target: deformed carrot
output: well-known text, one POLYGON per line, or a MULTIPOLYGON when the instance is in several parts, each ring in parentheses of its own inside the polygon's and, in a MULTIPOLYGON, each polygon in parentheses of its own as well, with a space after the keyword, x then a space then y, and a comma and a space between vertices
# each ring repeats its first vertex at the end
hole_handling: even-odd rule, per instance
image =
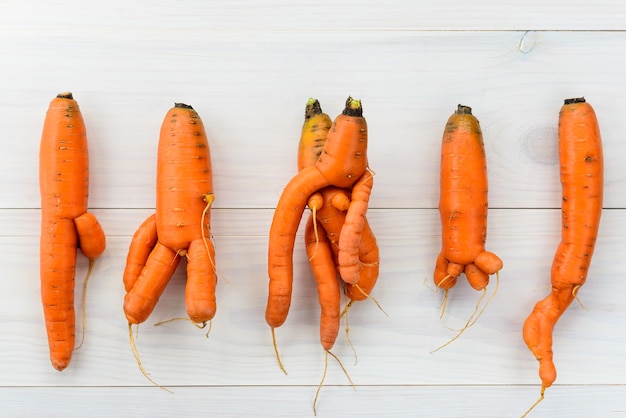
POLYGON ((473 263, 469 270, 473 287, 481 290, 489 283, 483 276, 478 281, 476 269, 488 275, 498 272, 502 267, 502 262, 495 254, 485 251, 487 228, 488 192, 486 162, 481 129, 478 120, 472 115, 471 108, 459 104, 457 111, 449 118, 444 131, 441 150, 440 189, 439 209, 442 228, 442 248, 437 260, 434 276, 436 285, 447 290, 454 286, 457 277, 466 270, 466 266, 473 263))
POLYGON ((373 185, 373 174, 367 170, 355 184, 352 189, 350 203, 346 212, 344 223, 339 238, 339 248, 338 259, 340 276, 346 283, 355 284, 359 281, 360 277, 361 263, 359 255, 361 237, 365 223, 369 199, 373 185))
MULTIPOLYGON (((189 318, 195 323, 205 324, 214 317, 216 310, 215 290, 217 282, 214 247, 210 237, 210 209, 213 199, 212 169, 209 146, 204 126, 197 112, 189 105, 177 103, 167 113, 162 123, 158 148, 156 186, 156 212, 145 220, 135 233, 131 242, 124 272, 124 282, 126 293, 124 300, 124 311, 129 324, 140 324, 149 317, 183 256, 187 258, 187 278, 185 302, 189 318)), ((137 357, 139 368, 147 376, 137 357)), ((136 348, 130 338, 136 358, 136 348)))
POLYGON ((597 118, 593 109, 583 98, 565 100, 559 114, 559 147, 562 217, 561 240, 556 250, 551 270, 551 292, 547 297, 537 303, 525 322, 523 328, 523 336, 526 343, 539 362, 539 375, 542 382, 541 395, 537 403, 542 399, 546 388, 550 387, 556 379, 556 370, 553 360, 552 335, 555 324, 576 297, 577 291, 585 283, 597 239, 603 203, 603 161, 602 142, 597 118))
POLYGON ((281 326, 285 321, 290 307, 293 277, 293 251, 296 233, 309 197, 315 192, 327 186, 350 187, 367 171, 367 126, 362 114, 361 102, 348 97, 343 113, 337 117, 328 133, 321 155, 313 166, 305 168, 298 172, 286 186, 276 207, 269 235, 268 258, 269 289, 265 320, 272 329, 281 326))
POLYGON ((41 200, 40 275, 42 301, 50 351, 50 358, 54 368, 61 371, 69 365, 75 343, 75 320, 74 297, 76 257, 78 247, 91 262, 86 283, 94 261, 104 251, 106 244, 105 235, 95 216, 88 212, 89 163, 86 130, 80 109, 72 94, 68 92, 59 94, 50 104, 44 122, 39 155, 39 177, 41 200))

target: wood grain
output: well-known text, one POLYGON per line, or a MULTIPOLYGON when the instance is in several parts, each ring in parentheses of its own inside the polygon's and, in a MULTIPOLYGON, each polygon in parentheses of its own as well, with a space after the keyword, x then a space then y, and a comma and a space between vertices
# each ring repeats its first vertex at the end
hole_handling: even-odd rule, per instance
MULTIPOLYGON (((623 103, 626 66, 626 6, 617 0, 594 2, 503 2, 445 0, 428 4, 344 0, 332 2, 266 1, 213 1, 113 0, 97 6, 68 0, 22 2, 0 1, 0 122, 3 127, 0 172, 0 403, 3 416, 312 416, 312 401, 325 362, 318 338, 318 306, 299 230, 295 254, 294 300, 287 323, 276 332, 287 377, 278 368, 263 315, 267 293, 267 233, 279 194, 296 170, 295 157, 306 99, 316 97, 330 116, 338 114, 348 94, 362 100, 370 131, 370 165, 377 175, 368 216, 381 248, 381 276, 374 295, 388 315, 367 300, 350 311, 350 337, 359 361, 342 332, 334 349, 358 387, 353 392, 337 364, 331 361, 317 416, 371 416, 484 417, 519 416, 538 396, 537 364, 521 339, 521 325, 537 299, 548 292, 549 269, 560 234, 560 196, 556 140, 558 111, 564 98, 585 96, 598 113, 605 149, 605 208, 588 282, 579 294, 582 305, 573 304, 554 330, 558 381, 532 416, 625 416, 626 337, 621 332, 625 316, 626 184, 623 103), (122 273, 130 238, 140 222, 154 210, 157 135, 163 116, 175 101, 193 105, 204 120, 212 152, 216 199, 212 219, 218 269, 218 309, 209 337, 183 320, 154 327, 155 322, 183 315, 184 272, 178 270, 151 318, 138 329, 137 342, 145 366, 156 381, 173 389, 173 396, 151 386, 140 373, 131 354, 122 306, 122 273), (49 365, 38 282, 39 203, 37 156, 44 114, 50 100, 60 91, 72 90, 87 123, 91 162, 90 204, 107 233, 109 246, 93 272, 87 296, 87 339, 67 370, 59 374, 49 365), (447 348, 431 354, 467 320, 479 296, 463 279, 451 292, 444 318, 440 319, 442 294, 435 292, 431 276, 440 243, 437 207, 439 148, 445 122, 459 102, 472 107, 483 128, 489 173, 490 203, 487 247, 504 259, 498 292, 480 320, 447 348)), ((81 257, 76 275, 81 285, 88 263, 81 257)))

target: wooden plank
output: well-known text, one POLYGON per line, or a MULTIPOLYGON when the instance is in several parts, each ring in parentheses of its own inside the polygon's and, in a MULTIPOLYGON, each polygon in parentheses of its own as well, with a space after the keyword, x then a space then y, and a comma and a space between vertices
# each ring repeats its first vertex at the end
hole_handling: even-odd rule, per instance
MULTIPOLYGON (((265 387, 179 387, 173 396, 154 388, 104 387, 54 388, 21 387, 0 389, 0 400, 3 406, 19 416, 109 417, 114 416, 158 417, 207 415, 225 417, 253 416, 258 417, 313 417, 312 403, 315 386, 277 386, 265 387)), ((370 416, 401 417, 411 416, 446 417, 487 417, 520 416, 537 397, 537 387, 527 386, 359 386, 355 392, 348 387, 335 385, 322 388, 317 407, 317 417, 370 416)), ((622 416, 626 408, 624 397, 626 390, 623 386, 574 385, 570 386, 556 386, 549 390, 547 397, 533 413, 533 417, 605 416, 622 416)))
MULTIPOLYGON (((288 376, 279 371, 264 316, 267 287, 267 231, 282 188, 295 173, 295 147, 307 98, 317 96, 328 113, 336 116, 348 94, 362 99, 370 130, 370 163, 377 176, 368 216, 381 248, 381 277, 373 294, 387 315, 368 300, 350 310, 350 343, 342 330, 333 349, 358 387, 355 393, 337 364, 331 360, 317 416, 519 416, 538 396, 537 363, 521 340, 521 325, 536 301, 547 293, 550 266, 560 231, 560 194, 556 150, 557 113, 564 98, 583 95, 597 108, 606 152, 606 206, 588 282, 555 329, 554 349, 559 378, 533 416, 603 416, 624 415, 626 337, 619 332, 625 312, 624 249, 626 230, 626 174, 622 168, 626 145, 621 139, 626 5, 617 0, 530 3, 446 0, 421 4, 392 0, 383 5, 372 0, 307 3, 288 0, 211 2, 114 0, 98 5, 70 1, 26 2, 0 1, 0 120, 4 134, 0 159, 0 317, 0 408, 6 416, 312 416, 312 402, 325 362, 318 338, 319 307, 299 231, 296 246, 293 302, 288 320, 275 333, 288 376), (138 329, 137 341, 143 362, 153 378, 175 391, 171 395, 154 387, 140 374, 129 346, 121 278, 130 239, 138 224, 154 210, 155 153, 158 130, 165 112, 176 100, 194 105, 206 123, 212 150, 217 198, 212 215, 219 276, 218 311, 209 335, 182 320, 152 327, 158 321, 183 316, 184 270, 178 270, 149 320, 138 329), (86 116, 91 155, 90 205, 107 232, 108 251, 97 261, 87 296, 87 336, 68 369, 58 374, 49 363, 39 292, 39 205, 37 161, 41 124, 50 98, 64 90, 73 90, 86 116), (491 191, 487 247, 505 260, 497 293, 479 321, 448 347, 433 353, 463 326, 481 296, 461 280, 450 293, 444 317, 440 318, 443 294, 432 289, 432 267, 441 242, 437 208, 439 143, 445 121, 459 102, 471 106, 483 125, 491 191)), ((80 257, 77 272, 77 306, 80 311, 86 260, 80 257)))
POLYGON ((116 0, 96 5, 60 0, 26 5, 17 1, 3 1, 0 17, 11 29, 65 31, 73 29, 97 31, 103 35, 123 38, 123 33, 137 26, 155 32, 183 31, 192 35, 221 33, 228 31, 301 31, 305 30, 334 31, 445 30, 623 30, 626 7, 618 0, 604 0, 591 3, 575 0, 564 4, 558 1, 536 2, 519 2, 507 0, 494 3, 487 0, 477 0, 471 3, 456 0, 416 3, 399 0, 386 1, 384 6, 373 0, 344 0, 336 2, 325 1, 313 3, 302 1, 282 0, 262 1, 240 0, 226 2, 212 1, 199 4, 191 0, 179 1, 175 4, 162 0, 140 1, 126 1, 116 0))
POLYGON ((21 39, 5 31, 10 41, 0 45, 0 53, 7 58, 0 72, 0 88, 13 98, 0 104, 0 117, 8 131, 16 135, 0 156, 0 165, 13 175, 0 177, 0 208, 34 208, 39 206, 37 179, 38 144, 43 117, 49 100, 60 90, 72 89, 84 112, 90 137, 91 163, 90 206, 100 208, 153 208, 157 134, 166 110, 176 101, 189 102, 198 109, 208 129, 215 175, 216 208, 273 208, 284 186, 295 173, 295 147, 302 122, 304 104, 309 95, 318 97, 328 114, 338 115, 348 94, 362 98, 370 132, 370 166, 377 173, 371 208, 435 208, 438 200, 439 143, 446 120, 460 102, 472 106, 483 127, 488 162, 491 208, 558 208, 560 197, 555 145, 557 117, 563 98, 584 95, 597 108, 606 149, 606 208, 626 208, 626 176, 619 163, 626 147, 621 139, 620 81, 625 67, 622 55, 615 52, 626 48, 626 33, 584 33, 562 32, 540 33, 533 49, 526 53, 518 51, 523 32, 329 33, 308 32, 286 37, 279 33, 246 34, 235 33, 222 37, 187 38, 184 34, 162 35, 131 32, 122 44, 105 40, 90 42, 43 37, 21 39), (45 74, 34 79, 24 69, 48 67, 45 74), (55 49, 54 44, 69 41, 68 49, 55 49), (145 49, 146 43, 160 45, 154 49, 145 49))
MULTIPOLYGON (((436 210, 373 211, 372 224, 381 248, 381 277, 373 295, 386 310, 388 317, 369 301, 356 305, 350 312, 351 340, 358 353, 358 365, 342 330, 333 351, 343 360, 351 376, 360 385, 418 385, 537 384, 537 365, 521 339, 521 325, 534 303, 548 292, 549 267, 558 239, 558 227, 543 228, 558 216, 558 211, 495 211, 487 247, 501 255, 505 263, 497 294, 480 320, 457 341, 437 353, 429 353, 455 335, 472 312, 480 294, 470 289, 463 279, 451 290, 444 319, 439 319, 443 294, 435 292, 431 283, 432 268, 439 245, 436 210), (413 220, 405 230, 401 228, 403 220, 413 220)), ((318 309, 314 286, 300 240, 296 243, 292 309, 285 325, 277 330, 278 342, 289 376, 282 375, 277 366, 264 313, 267 290, 266 261, 267 240, 263 221, 271 211, 243 210, 237 212, 222 210, 230 222, 215 228, 216 258, 220 280, 218 288, 218 311, 208 340, 204 338, 204 332, 183 321, 152 327, 155 322, 185 315, 183 303, 184 271, 179 269, 148 322, 140 328, 137 340, 144 364, 158 382, 173 386, 204 385, 315 385, 320 379, 324 357, 318 341, 318 309)), ((12 231, 0 237, 4 260, 0 268, 0 294, 4 295, 0 316, 12 319, 0 322, 0 386, 134 386, 147 384, 137 369, 128 344, 128 331, 121 307, 124 293, 121 278, 134 220, 143 219, 144 211, 102 211, 104 228, 120 223, 109 238, 107 251, 96 264, 88 293, 88 333, 84 347, 77 352, 70 368, 58 374, 49 364, 38 292, 38 238, 34 232, 19 237, 12 231)), ((624 211, 607 211, 601 235, 587 285, 578 293, 587 310, 574 303, 555 331, 555 350, 560 384, 624 384, 626 337, 614 332, 626 309, 619 298, 626 290, 626 283, 620 279, 623 268, 624 211), (581 340, 594 342, 580 345, 581 340)), ((345 385, 347 380, 333 361, 327 383, 345 385)), ((25 211, 21 216, 14 211, 0 226, 20 218, 33 218, 37 211, 25 211)), ((77 273, 78 295, 86 269, 86 261, 81 257, 77 273)))

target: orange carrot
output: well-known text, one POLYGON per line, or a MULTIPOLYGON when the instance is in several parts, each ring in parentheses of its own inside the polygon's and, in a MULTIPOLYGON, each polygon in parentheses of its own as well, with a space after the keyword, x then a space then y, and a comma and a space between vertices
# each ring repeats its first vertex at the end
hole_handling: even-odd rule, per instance
POLYGON ((269 284, 268 301, 266 309, 266 322, 273 328, 279 327, 285 321, 290 307, 293 276, 293 251, 296 232, 309 197, 315 192, 327 186, 350 187, 367 171, 367 128, 360 102, 349 97, 343 113, 336 118, 329 132, 321 154, 315 165, 301 170, 286 186, 277 205, 270 230, 268 253, 268 266, 269 284))
MULTIPOLYGON (((375 237, 365 217, 360 238, 358 252, 358 262, 360 273, 358 284, 343 283, 346 294, 352 301, 359 301, 367 298, 377 282, 379 271, 379 251, 375 237)), ((333 251, 335 262, 339 270, 338 258, 339 254, 339 238, 346 219, 346 212, 350 203, 350 193, 344 189, 333 187, 328 187, 321 190, 323 204, 317 211, 317 216, 319 223, 323 228, 333 251)))
POLYGON ((340 276, 346 283, 353 284, 359 283, 361 267, 359 254, 361 237, 365 222, 369 199, 373 185, 373 174, 367 170, 361 177, 352 188, 350 204, 346 213, 345 220, 339 238, 339 248, 338 259, 340 276))
POLYGON ((470 107, 459 105, 457 111, 449 118, 443 135, 441 153, 440 190, 439 209, 442 227, 442 248, 437 260, 434 275, 435 284, 439 287, 448 290, 456 283, 456 278, 465 270, 470 273, 468 280, 478 290, 484 289, 488 282, 484 276, 498 272, 502 267, 502 262, 495 254, 485 251, 485 245, 487 229, 487 181, 486 162, 481 129, 478 120, 473 116, 470 107), (472 264, 469 269, 465 266, 472 264))
POLYGON ((582 98, 566 100, 559 113, 559 139, 560 179, 562 187, 562 221, 561 240, 555 254, 551 271, 552 290, 546 298, 538 302, 526 320, 523 327, 523 336, 526 343, 539 362, 539 373, 542 383, 540 401, 543 397, 545 389, 552 385, 556 378, 556 369, 553 362, 552 339, 553 328, 560 317, 575 298, 578 290, 585 283, 595 246, 602 212, 603 196, 603 157, 600 131, 594 109, 582 98))
POLYGON ((75 342, 75 322, 74 295, 76 256, 78 247, 90 261, 89 273, 94 261, 105 250, 106 240, 103 230, 95 217, 87 212, 89 176, 88 149, 85 125, 78 105, 70 92, 60 94, 51 102, 44 121, 39 158, 39 178, 41 198, 40 277, 42 301, 52 364, 59 372, 69 366, 75 342))
POLYGON ((124 287, 126 292, 130 291, 144 268, 148 257, 156 245, 157 240, 156 217, 153 213, 143 222, 133 235, 127 257, 123 278, 124 287))
POLYGON ((191 106, 178 103, 166 114, 161 128, 158 152, 157 174, 156 213, 147 219, 136 232, 130 246, 124 276, 126 295, 124 301, 124 311, 130 324, 138 324, 146 320, 154 308, 178 264, 180 256, 187 256, 187 277, 186 304, 189 317, 193 322, 204 323, 211 320, 215 313, 215 291, 216 279, 213 244, 210 240, 210 206, 213 200, 212 173, 209 147, 203 124, 198 114, 191 106))
POLYGON ((359 256, 360 274, 358 283, 354 284, 346 283, 345 288, 346 294, 349 299, 353 301, 361 301, 367 299, 376 285, 379 274, 379 250, 376 239, 367 220, 365 218, 359 246, 359 256))
POLYGON ((324 350, 328 351, 332 348, 336 340, 340 324, 340 306, 341 296, 333 254, 324 229, 318 227, 318 235, 315 234, 313 222, 318 222, 310 215, 307 222, 305 232, 305 244, 312 271, 317 284, 318 294, 318 298, 321 310, 320 315, 320 341, 324 350))
MULTIPOLYGON (((364 300, 373 288, 378 276, 378 249, 375 238, 365 218, 369 196, 367 186, 371 189, 369 182, 364 182, 370 178, 364 177, 353 186, 358 190, 364 189, 365 193, 357 193, 364 201, 358 203, 362 206, 358 215, 354 209, 344 235, 344 259, 346 263, 344 267, 346 274, 354 274, 355 267, 359 269, 359 285, 345 283, 346 294, 353 300, 364 300), (355 248, 356 243, 361 240, 361 235, 367 236, 359 247, 355 248), (347 256, 346 251, 354 252, 358 252, 355 259, 353 255, 347 256), (353 241, 350 246, 345 244, 349 235, 353 241), (352 263, 348 268, 347 263, 352 263), (366 276, 364 281, 362 275, 366 276)), ((330 237, 331 247, 336 264, 338 264, 339 242, 339 236, 345 225, 346 213, 350 206, 351 200, 351 191, 335 187, 327 187, 309 197, 308 205, 312 212, 314 218, 318 217, 317 212, 323 208, 320 224, 326 229, 326 235, 330 237)), ((303 126, 298 153, 298 166, 299 170, 315 164, 321 154, 331 123, 330 118, 322 112, 319 100, 309 99, 305 111, 305 122, 303 126)))

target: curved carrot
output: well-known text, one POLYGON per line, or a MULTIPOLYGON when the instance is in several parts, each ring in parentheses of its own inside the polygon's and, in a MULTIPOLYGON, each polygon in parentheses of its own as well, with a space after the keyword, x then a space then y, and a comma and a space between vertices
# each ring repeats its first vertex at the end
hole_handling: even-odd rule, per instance
POLYGON ((487 274, 494 274, 502 268, 502 262, 496 255, 485 251, 487 228, 488 193, 486 163, 482 134, 478 120, 473 116, 470 107, 459 105, 457 111, 449 118, 444 131, 441 150, 440 193, 439 207, 442 229, 442 247, 436 263, 434 278, 435 283, 439 288, 450 289, 456 282, 456 278, 465 270, 467 265, 474 264, 468 270, 472 276, 467 278, 473 286, 482 290, 486 285, 483 273, 479 281, 475 269, 487 274))
POLYGON ((157 242, 156 215, 152 214, 143 222, 135 232, 132 238, 126 261, 123 277, 124 288, 126 292, 131 290, 142 271, 150 254, 154 248, 157 242))
POLYGON ((376 239, 367 220, 365 218, 359 246, 359 254, 360 276, 357 284, 346 283, 345 290, 347 297, 353 301, 361 301, 367 299, 370 295, 376 284, 379 276, 379 250, 376 239))
POLYGON ((338 259, 340 276, 346 283, 353 284, 359 282, 360 276, 360 260, 359 255, 361 236, 365 222, 369 199, 373 185, 373 174, 367 170, 354 185, 351 192, 351 200, 347 210, 344 223, 339 238, 339 248, 338 259))
MULTIPOLYGON (((376 239, 366 218, 364 217, 362 231, 359 238, 358 257, 358 264, 360 272, 359 284, 344 283, 345 293, 352 301, 366 300, 376 284, 379 273, 379 252, 376 239)), ((317 210, 317 217, 321 226, 322 226, 331 245, 338 270, 339 268, 339 238, 345 223, 346 213, 349 206, 351 195, 346 189, 333 187, 328 187, 321 190, 324 204, 317 210)))
POLYGON ((40 272, 41 294, 52 365, 60 371, 69 366, 75 342, 75 322, 74 299, 75 272, 77 249, 80 245, 83 253, 90 261, 90 267, 106 246, 106 238, 100 225, 92 214, 87 214, 89 177, 88 149, 85 125, 80 109, 72 94, 68 92, 59 94, 50 104, 44 122, 39 155, 39 177, 41 200, 40 272))
POLYGON ((313 193, 326 186, 351 187, 367 169, 367 128, 360 102, 349 97, 343 113, 336 118, 329 132, 321 154, 314 166, 305 168, 297 173, 287 185, 282 193, 274 213, 269 235, 268 258, 269 291, 265 317, 268 324, 273 328, 282 325, 286 319, 290 306, 293 276, 293 251, 296 233, 308 199, 313 193))
POLYGON ((553 362, 552 341, 552 334, 555 324, 574 299, 579 288, 585 283, 595 246, 602 212, 603 194, 603 157, 600 131, 594 110, 583 98, 566 100, 559 113, 559 141, 560 177, 562 188, 562 221, 561 240, 556 250, 551 270, 551 278, 552 290, 546 298, 538 302, 526 320, 523 327, 523 336, 526 343, 539 362, 539 373, 542 383, 541 395, 556 380, 556 369, 553 362))

